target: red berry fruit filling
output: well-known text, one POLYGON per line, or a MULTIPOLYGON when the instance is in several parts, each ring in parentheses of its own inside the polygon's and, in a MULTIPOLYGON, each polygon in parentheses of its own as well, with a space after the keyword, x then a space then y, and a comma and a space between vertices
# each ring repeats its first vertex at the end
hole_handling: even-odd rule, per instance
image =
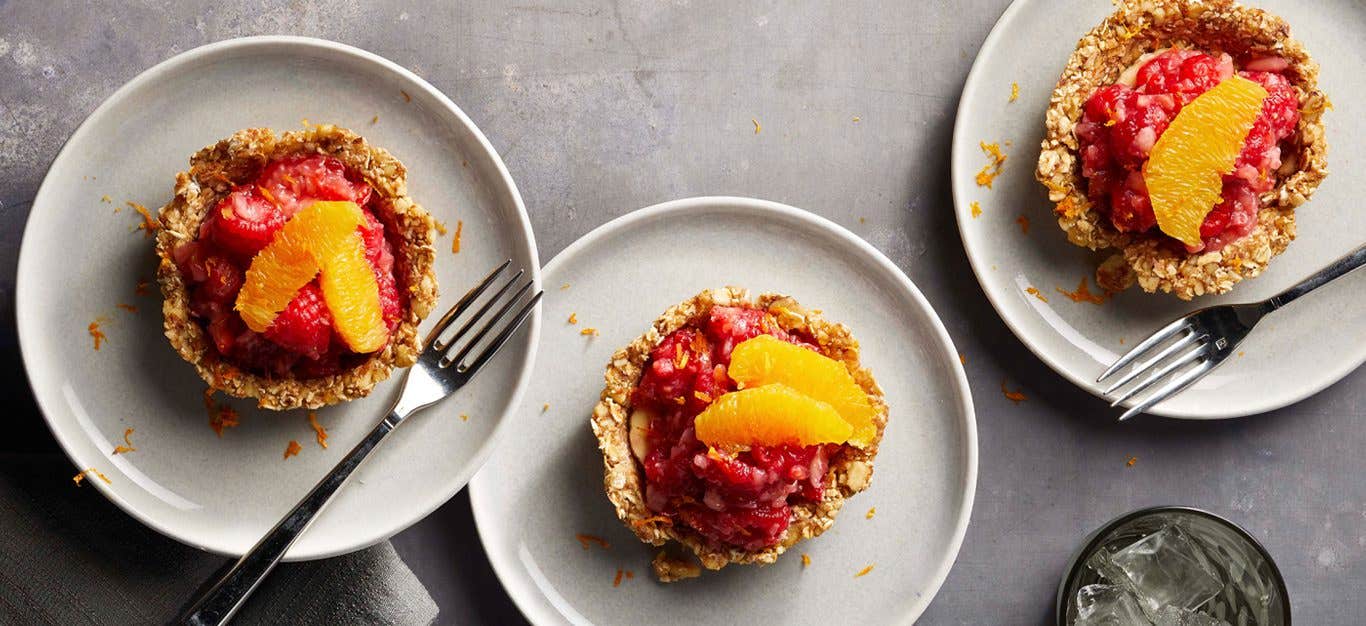
POLYGON ((808 340, 782 330, 767 312, 754 308, 717 306, 698 327, 683 328, 668 335, 655 347, 632 397, 633 408, 653 416, 648 425, 648 450, 643 459, 646 504, 651 510, 695 531, 717 546, 732 546, 753 552, 779 543, 792 520, 791 502, 821 500, 832 455, 839 454, 840 445, 797 446, 755 446, 735 452, 713 449, 696 438, 694 420, 713 400, 737 387, 725 373, 734 346, 763 333, 800 345, 812 347, 808 340))
MULTIPOLYGON (((1142 171, 1152 148, 1182 107, 1235 73, 1234 59, 1223 53, 1217 57, 1193 50, 1171 49, 1154 56, 1138 68, 1131 85, 1119 83, 1100 89, 1086 101, 1082 118, 1075 128, 1083 176, 1088 182, 1087 196, 1098 209, 1107 214, 1117 231, 1138 233, 1155 232, 1156 222, 1142 171)), ((1189 252, 1214 251, 1250 233, 1255 227, 1260 204, 1257 194, 1273 189, 1281 162, 1281 142, 1292 135, 1299 120, 1297 91, 1282 73, 1288 67, 1283 59, 1259 59, 1248 62, 1238 75, 1261 84, 1268 93, 1232 171, 1224 176, 1223 201, 1209 213, 1201 227, 1202 246, 1189 252)))
POLYGON ((320 155, 295 155, 269 162, 254 180, 235 186, 210 212, 200 230, 199 239, 179 245, 172 255, 189 287, 191 314, 203 325, 218 355, 258 374, 283 377, 311 378, 336 374, 358 358, 336 332, 316 279, 303 287, 263 333, 249 331, 233 307, 251 261, 296 212, 319 200, 353 201, 362 209, 366 222, 357 229, 378 284, 382 317, 391 333, 402 317, 403 301, 392 242, 383 221, 376 216, 376 196, 368 184, 350 172, 338 158, 320 155))

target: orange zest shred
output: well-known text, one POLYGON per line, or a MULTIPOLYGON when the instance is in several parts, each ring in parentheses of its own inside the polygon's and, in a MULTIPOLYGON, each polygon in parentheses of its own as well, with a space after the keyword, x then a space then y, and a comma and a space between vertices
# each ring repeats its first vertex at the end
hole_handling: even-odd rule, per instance
POLYGON ((1045 303, 1049 302, 1048 301, 1047 297, 1042 294, 1037 288, 1031 286, 1026 288, 1026 292, 1032 295, 1036 298, 1045 303))
POLYGON ((377 115, 373 116, 370 122, 372 125, 377 123, 379 121, 379 117, 380 116, 377 115))
POLYGON ((754 134, 760 134, 761 129, 761 125, 757 118, 752 118, 752 122, 754 126, 754 134))
POLYGON ((1093 294, 1089 290, 1087 277, 1083 276, 1076 290, 1071 292, 1065 290, 1060 287, 1056 288, 1056 290, 1066 296, 1074 302, 1089 302, 1099 306, 1105 302, 1105 296, 1098 294, 1093 294))
POLYGON ((625 575, 625 578, 629 580, 634 578, 634 574, 632 570, 628 569, 624 571, 625 575))
POLYGON ((328 434, 325 428, 318 422, 316 411, 309 411, 307 417, 310 425, 315 432, 316 441, 324 449, 328 448, 327 440, 328 434))
POLYGON ((400 90, 400 92, 406 103, 407 102, 411 102, 412 99, 410 95, 406 90, 400 90))
POLYGON ((587 534, 579 533, 574 536, 581 544, 584 550, 589 550, 594 543, 604 549, 610 549, 609 543, 604 539, 598 536, 587 534))
POLYGON ((560 288, 560 290, 568 290, 570 287, 570 283, 564 283, 560 288))
POLYGON ((463 413, 458 417, 460 418, 462 422, 466 422, 470 419, 469 418, 468 414, 463 413))
POLYGON ((1001 385, 1002 392, 1005 398, 1017 404, 1025 400, 1026 396, 1020 391, 1015 391, 1013 392, 1008 390, 1006 380, 1003 379, 1001 385))
POLYGON ((864 576, 870 573, 874 568, 874 564, 869 564, 854 575, 855 578, 859 578, 864 576))
POLYGON ((976 174, 975 181, 978 186, 984 186, 990 189, 995 178, 1000 174, 1007 157, 1001 150, 998 143, 979 142, 980 147, 988 158, 988 163, 976 174))
POLYGON ((1029 218, 1022 214, 1016 218, 1016 222, 1020 227, 1022 234, 1028 234, 1030 223, 1029 218))
POLYGON ((713 398, 708 394, 704 392, 698 390, 694 390, 693 394, 695 398, 699 400, 704 403, 708 403, 712 402, 713 398))
POLYGON ((284 180, 292 187, 296 185, 296 181, 293 177, 286 173, 282 173, 281 175, 284 180))
POLYGON ((130 427, 126 429, 123 436, 124 444, 122 445, 118 445, 113 449, 112 454, 116 455, 134 451, 137 451, 130 439, 131 435, 135 429, 130 427))
POLYGON ((550 408, 550 402, 549 404, 548 402, 543 404, 542 411, 543 413, 548 411, 550 408))
POLYGON ((978 201, 972 201, 970 204, 970 211, 973 218, 977 218, 982 214, 982 210, 978 201))
POLYGON ((287 459, 292 456, 297 456, 302 449, 302 446, 295 440, 290 440, 283 454, 283 458, 287 459))
POLYGON ((150 282, 146 280, 140 280, 136 283, 135 290, 135 295, 139 296, 143 296, 148 295, 149 291, 150 282))
POLYGON ((1011 91, 1010 96, 1008 102, 1012 103, 1018 100, 1019 94, 1019 86, 1017 82, 1011 82, 1011 91))
MULTIPOLYGON (((104 203, 108 203, 112 204, 112 199, 109 195, 105 194, 106 195, 102 195, 100 201, 104 203)), ((120 208, 116 207, 115 209, 116 213, 120 208)))
POLYGON ((205 406, 209 416, 209 424, 216 434, 221 437, 224 429, 238 426, 240 422, 240 417, 236 410, 227 404, 216 403, 213 398, 214 390, 210 388, 206 388, 203 395, 205 406))
POLYGON ((632 521, 631 525, 638 528, 644 526, 658 523, 668 526, 672 526, 673 522, 670 518, 657 515, 632 521))
POLYGON ((119 303, 115 305, 121 309, 131 313, 136 313, 138 309, 135 305, 123 303, 119 303))
POLYGON ((805 553, 801 554, 801 559, 802 565, 804 569, 810 566, 811 562, 811 559, 809 555, 805 553))
POLYGON ((457 225, 452 242, 452 253, 458 254, 461 250, 461 243, 463 228, 463 221, 458 219, 457 225))
POLYGON ((865 519, 873 519, 875 515, 876 511, 876 507, 870 507, 870 508, 865 515, 865 519))
POLYGON ((580 334, 586 336, 599 336, 599 331, 595 328, 590 327, 586 327, 580 331, 580 334))
POLYGON ((102 342, 107 341, 107 337, 101 329, 101 324, 108 320, 101 315, 88 325, 88 332, 93 340, 93 350, 99 351, 102 342))
POLYGON ((89 467, 81 471, 72 478, 74 484, 79 487, 87 475, 93 475, 97 477, 107 484, 112 484, 112 481, 106 476, 93 467, 89 467))
POLYGON ((623 579, 624 571, 622 568, 617 568, 613 583, 613 587, 619 587, 623 579))
POLYGON ((959 355, 960 363, 965 366, 967 363, 966 355, 963 353, 959 353, 959 355))
POLYGON ((682 344, 675 344, 675 354, 673 360, 673 364, 676 369, 680 370, 686 367, 689 361, 690 356, 690 352, 683 349, 682 344))
POLYGON ((269 190, 262 186, 258 185, 257 184, 256 188, 259 194, 272 204, 272 205, 279 206, 279 204, 274 195, 269 192, 269 190))
POLYGON ((160 228, 160 224, 153 216, 148 208, 142 205, 132 201, 126 201, 126 204, 136 210, 140 215, 142 219, 142 223, 138 225, 137 230, 143 230, 145 237, 151 237, 160 228))
POLYGON ((1125 464, 1127 467, 1131 467, 1135 465, 1138 459, 1138 457, 1130 455, 1127 460, 1125 464))
POLYGON ((578 323, 578 321, 576 313, 571 312, 567 320, 568 324, 574 325, 578 323))

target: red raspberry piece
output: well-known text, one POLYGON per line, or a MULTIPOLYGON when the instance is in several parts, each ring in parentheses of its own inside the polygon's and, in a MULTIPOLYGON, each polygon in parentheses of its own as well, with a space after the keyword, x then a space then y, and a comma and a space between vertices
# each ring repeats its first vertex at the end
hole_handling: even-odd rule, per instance
POLYGON ((1156 219, 1141 171, 1132 171, 1123 182, 1112 190, 1110 199, 1112 224, 1121 232, 1144 232, 1156 225, 1156 219))
POLYGON ((280 208, 264 197, 256 187, 237 189, 219 202, 212 214, 209 230, 211 241, 241 259, 250 259, 270 242, 274 234, 287 220, 280 208))
POLYGON ((314 282, 304 286, 283 311, 278 315, 264 334, 266 338, 289 351, 301 354, 315 360, 319 358, 328 350, 332 336, 332 320, 320 290, 314 282))
POLYGON ((364 208, 371 197, 371 187, 363 182, 354 181, 348 178, 345 165, 335 157, 314 154, 289 156, 269 163, 258 178, 258 185, 270 193, 287 217, 317 200, 339 201, 351 201, 364 208))
POLYGON ((244 277, 243 272, 233 263, 224 257, 215 255, 204 259, 204 266, 207 271, 207 275, 197 292, 212 301, 223 303, 228 303, 234 301, 243 283, 244 277))

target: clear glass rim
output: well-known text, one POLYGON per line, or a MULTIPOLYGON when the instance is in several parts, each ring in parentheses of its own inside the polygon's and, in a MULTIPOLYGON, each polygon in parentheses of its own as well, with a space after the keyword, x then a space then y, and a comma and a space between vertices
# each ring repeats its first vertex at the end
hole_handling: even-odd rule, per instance
POLYGON ((1288 590, 1280 569, 1264 545, 1239 525, 1224 517, 1206 510, 1188 506, 1165 505, 1141 508, 1121 515, 1104 524, 1091 533, 1071 558, 1059 585, 1055 606, 1056 626, 1067 626, 1068 587, 1080 574, 1085 565, 1084 557, 1095 551, 1107 536, 1117 529, 1138 519, 1162 513, 1175 513, 1190 514, 1206 518, 1228 528, 1255 549, 1266 561, 1273 576, 1275 586, 1282 599, 1283 610, 1282 619, 1285 626, 1291 626, 1291 605, 1288 590))

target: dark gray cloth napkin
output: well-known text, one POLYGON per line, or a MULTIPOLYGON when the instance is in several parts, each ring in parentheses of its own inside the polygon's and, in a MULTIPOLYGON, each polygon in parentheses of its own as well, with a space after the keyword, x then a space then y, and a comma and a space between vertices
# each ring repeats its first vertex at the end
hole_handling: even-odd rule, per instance
MULTIPOLYGON (((123 513, 91 486, 77 487, 70 481, 76 470, 62 456, 0 454, 0 624, 106 625, 161 624, 172 618, 193 593, 229 560, 203 552, 164 537, 123 513)), ((439 612, 434 601, 388 542, 349 555, 312 562, 281 564, 235 617, 234 624, 430 624, 439 612)))

